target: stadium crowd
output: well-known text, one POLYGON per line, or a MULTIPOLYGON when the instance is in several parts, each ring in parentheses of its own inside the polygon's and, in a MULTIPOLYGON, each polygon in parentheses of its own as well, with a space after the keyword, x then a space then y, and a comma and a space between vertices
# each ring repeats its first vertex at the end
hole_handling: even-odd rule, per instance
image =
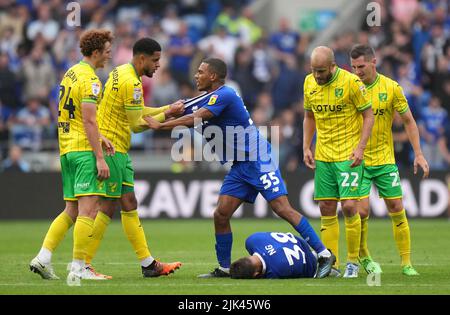
MULTIPOLYGON (((177 100, 193 97, 197 94, 192 78, 200 61, 205 57, 218 57, 224 60, 230 70, 227 83, 239 91, 255 123, 260 126, 280 126, 280 164, 292 171, 304 166, 302 161, 303 81, 310 68, 307 51, 315 33, 301 33, 285 17, 279 20, 277 29, 265 30, 256 23, 249 5, 254 1, 206 0, 151 1, 97 0, 81 1, 81 28, 67 25, 66 1, 61 0, 0 0, 0 169, 29 170, 25 162, 20 160, 21 150, 57 150, 58 83, 66 70, 81 59, 78 47, 79 34, 86 29, 103 28, 113 31, 115 37, 112 62, 98 74, 103 83, 114 66, 128 62, 132 55, 132 45, 136 39, 147 36, 156 39, 163 47, 161 66, 153 79, 143 78, 145 102, 147 106, 160 106, 177 100)), ((329 44, 334 50, 338 66, 351 71, 349 52, 354 43, 370 44, 376 51, 379 72, 391 77, 401 84, 420 129, 423 150, 432 170, 446 169, 450 168, 450 126, 448 114, 450 109, 450 21, 448 2, 439 0, 377 0, 382 7, 381 26, 368 27, 365 19, 359 31, 340 34, 329 44)), ((412 151, 401 120, 397 117, 393 124, 396 158, 400 168, 411 166, 412 151)), ((147 132, 133 136, 133 149, 158 150, 158 143, 167 143, 168 134, 147 132)), ((192 169, 192 165, 186 165, 181 168, 192 169)))

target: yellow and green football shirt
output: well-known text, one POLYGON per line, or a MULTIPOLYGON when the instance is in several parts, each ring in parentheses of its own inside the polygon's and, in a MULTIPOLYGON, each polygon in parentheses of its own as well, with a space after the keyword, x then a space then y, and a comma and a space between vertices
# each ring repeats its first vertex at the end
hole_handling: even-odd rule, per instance
POLYGON ((80 61, 79 63, 71 67, 65 74, 60 84, 59 101, 58 132, 60 155, 63 155, 69 152, 86 151, 92 151, 92 148, 87 138, 83 123, 81 108, 81 103, 93 103, 96 107, 101 96, 101 82, 95 73, 94 68, 84 61, 80 61))
POLYGON ((99 124, 100 132, 113 143, 117 152, 127 153, 131 144, 131 131, 129 122, 127 117, 126 110, 144 110, 144 105, 142 83, 141 79, 138 75, 133 65, 129 63, 117 67, 111 72, 105 86, 102 100, 100 104, 97 120, 99 124))
POLYGON ((357 76, 343 69, 338 68, 333 76, 327 84, 323 85, 318 85, 311 73, 305 78, 304 87, 304 106, 305 110, 314 112, 317 134, 317 139, 315 153, 315 159, 324 162, 339 162, 347 160, 360 141, 363 120, 361 112, 371 107, 371 102, 367 95, 366 89, 364 85, 357 76))
POLYGON ((393 80, 381 74, 377 74, 375 81, 370 85, 366 86, 367 92, 372 102, 372 108, 375 116, 375 120, 371 135, 368 141, 364 156, 366 166, 375 166, 389 164, 395 164, 395 159, 393 143, 392 128, 392 124, 394 117, 395 111, 401 114, 406 113, 409 109, 407 101, 399 84, 393 80))

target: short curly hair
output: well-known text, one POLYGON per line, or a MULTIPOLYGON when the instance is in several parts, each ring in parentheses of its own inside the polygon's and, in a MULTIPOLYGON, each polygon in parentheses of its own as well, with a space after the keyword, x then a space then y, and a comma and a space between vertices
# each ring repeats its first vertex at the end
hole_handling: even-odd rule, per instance
POLYGON ((95 29, 84 32, 81 36, 80 41, 80 47, 82 55, 87 57, 91 56, 94 51, 97 50, 103 51, 106 42, 112 43, 113 37, 112 33, 107 30, 103 30, 95 29))

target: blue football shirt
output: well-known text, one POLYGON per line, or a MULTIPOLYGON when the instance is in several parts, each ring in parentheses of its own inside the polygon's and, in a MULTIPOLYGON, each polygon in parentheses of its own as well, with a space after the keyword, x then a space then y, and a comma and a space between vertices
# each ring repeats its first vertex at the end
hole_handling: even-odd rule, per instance
POLYGON ((247 238, 245 246, 250 255, 257 255, 263 263, 263 273, 265 278, 300 278, 313 277, 316 271, 317 260, 306 241, 290 233, 270 232, 259 232, 253 234, 247 238))
POLYGON ((273 162, 271 155, 271 146, 264 137, 261 136, 257 128, 253 123, 242 99, 233 88, 226 86, 222 86, 215 91, 201 95, 185 102, 185 111, 184 115, 190 114, 203 107, 208 109, 215 116, 208 121, 203 122, 201 130, 195 129, 202 132, 204 137, 210 144, 214 143, 215 152, 223 165, 228 161, 258 161, 269 164, 273 162))

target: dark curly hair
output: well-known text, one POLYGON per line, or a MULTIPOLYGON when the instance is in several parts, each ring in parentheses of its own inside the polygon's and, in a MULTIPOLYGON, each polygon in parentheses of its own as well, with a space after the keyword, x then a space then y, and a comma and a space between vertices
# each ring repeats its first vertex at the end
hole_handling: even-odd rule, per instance
POLYGON ((91 56, 94 51, 97 50, 103 51, 106 42, 112 43, 113 37, 112 33, 107 30, 103 30, 95 29, 84 32, 81 36, 80 41, 80 47, 82 55, 87 57, 91 56))

